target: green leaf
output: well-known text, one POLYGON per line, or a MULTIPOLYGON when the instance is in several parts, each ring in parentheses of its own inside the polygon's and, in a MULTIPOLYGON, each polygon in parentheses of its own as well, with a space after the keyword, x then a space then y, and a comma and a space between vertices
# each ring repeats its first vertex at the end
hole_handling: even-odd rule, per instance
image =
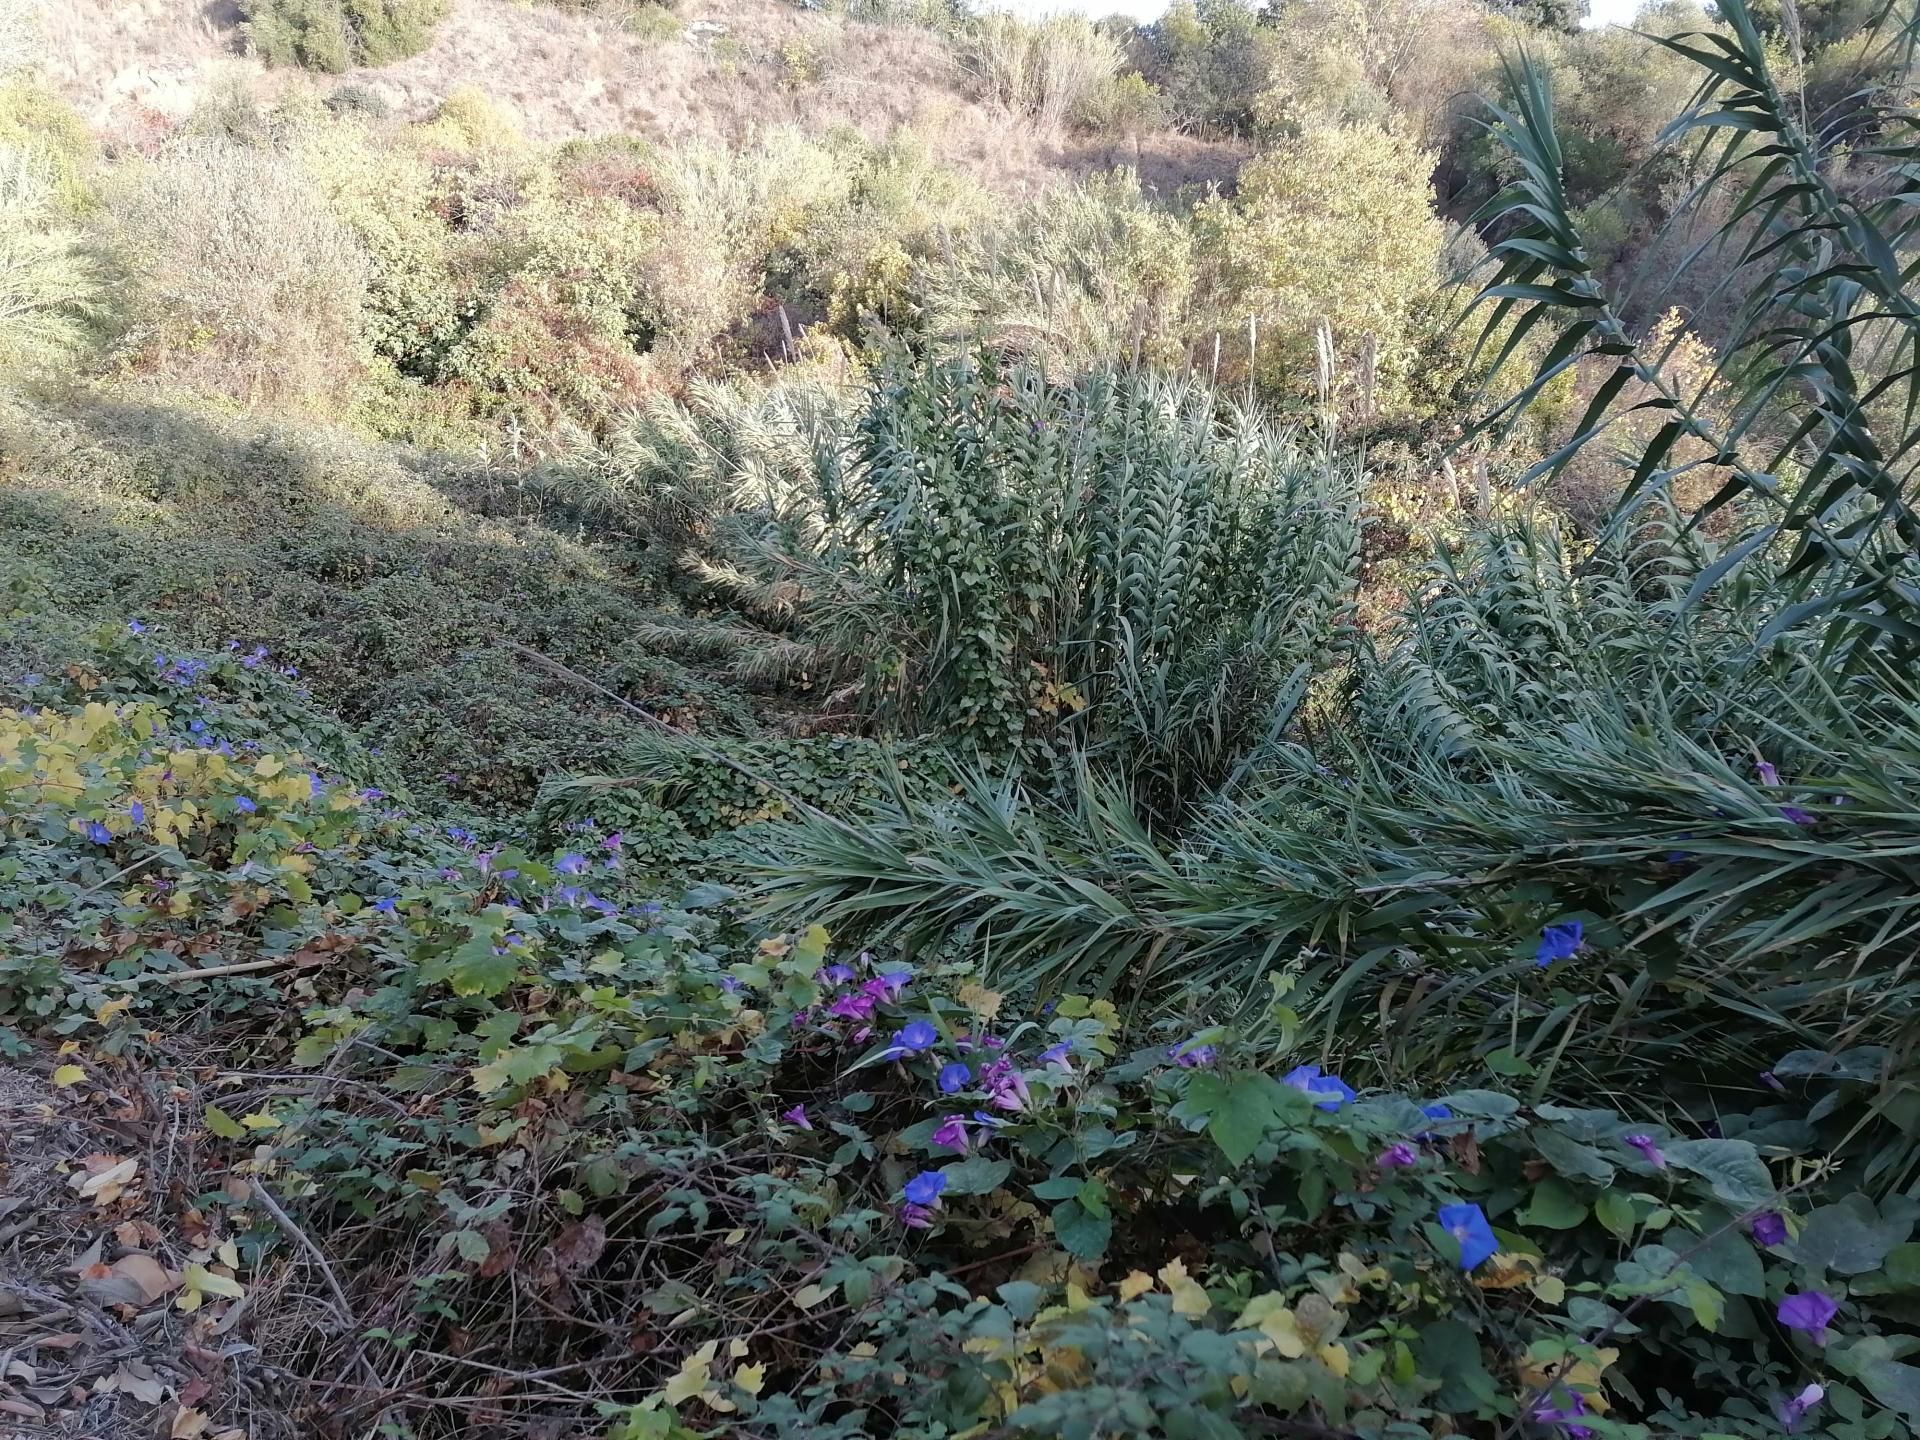
POLYGON ((1920 1243, 1904 1243, 1893 1248, 1886 1256, 1883 1267, 1891 1289, 1902 1292, 1920 1291, 1920 1243))
POLYGON ((1536 1187, 1529 1205, 1519 1216, 1521 1224, 1555 1230, 1573 1229, 1587 1217, 1588 1208, 1565 1183, 1549 1177, 1536 1187))
POLYGON ((218 1106, 210 1104, 206 1107, 204 1119, 207 1129, 214 1135, 227 1140, 244 1140, 247 1136, 247 1130, 218 1106))
POLYGON ((1012 1170, 1012 1161, 1004 1159, 990 1159, 984 1155, 976 1154, 942 1168, 941 1173, 947 1178, 943 1194, 955 1196, 985 1195, 992 1192, 1005 1182, 1012 1170))
POLYGON ((1636 1212, 1631 1198, 1615 1189, 1607 1189, 1600 1193, 1594 1203, 1594 1215, 1608 1231, 1623 1240, 1630 1238, 1637 1226, 1636 1212))
POLYGON ((1558 1173, 1569 1178, 1585 1180, 1601 1186, 1611 1185, 1614 1177, 1614 1167, 1596 1150, 1571 1139, 1552 1128, 1536 1127, 1530 1136, 1539 1152, 1558 1173))
POLYGON ((1877 1269, 1912 1232, 1912 1220, 1901 1218, 1882 1218, 1869 1197, 1855 1192, 1835 1203, 1815 1210, 1808 1216, 1793 1250, 1802 1263, 1846 1275, 1861 1274, 1877 1269))
POLYGON ((1684 1293, 1686 1302, 1698 1323, 1710 1332, 1718 1330, 1725 1312, 1725 1299, 1719 1290, 1702 1280, 1690 1278, 1685 1282, 1684 1293))
POLYGON ((1721 1230, 1710 1240, 1698 1244, 1689 1251, 1689 1266, 1705 1280, 1726 1293, 1758 1298, 1766 1294, 1764 1266, 1760 1256, 1746 1236, 1737 1230, 1721 1230))
POLYGON ((1704 1139, 1673 1142, 1663 1151, 1670 1165, 1700 1176, 1707 1180, 1715 1196, 1729 1205, 1744 1209, 1767 1203, 1777 1194, 1772 1179, 1756 1148, 1749 1141, 1728 1139, 1704 1139))
POLYGON ((1077 1200, 1069 1199, 1054 1207, 1052 1217, 1054 1231, 1062 1246, 1075 1257, 1084 1260, 1095 1260, 1103 1254, 1110 1240, 1113 1228, 1111 1218, 1093 1216, 1077 1200))
POLYGON ((1432 1402, 1439 1411, 1451 1413, 1477 1413, 1497 1403, 1494 1383, 1484 1364, 1477 1335, 1465 1324, 1456 1320, 1440 1320, 1421 1328, 1414 1346, 1422 1375, 1442 1377, 1442 1385, 1432 1402))
POLYGON ((1485 1062, 1488 1069, 1498 1075, 1509 1077, 1531 1076, 1534 1072, 1532 1064, 1509 1048, 1502 1048, 1487 1055, 1485 1062))
POLYGON ((477 1231, 469 1230, 461 1230, 453 1233, 453 1245, 463 1260, 475 1263, 481 1263, 487 1260, 491 1252, 491 1246, 486 1236, 477 1231))
POLYGON ((1230 1165, 1236 1168, 1244 1164, 1279 1117, 1274 1094, 1275 1082, 1268 1076, 1250 1072, 1234 1076, 1223 1098, 1210 1110, 1208 1130, 1230 1165))

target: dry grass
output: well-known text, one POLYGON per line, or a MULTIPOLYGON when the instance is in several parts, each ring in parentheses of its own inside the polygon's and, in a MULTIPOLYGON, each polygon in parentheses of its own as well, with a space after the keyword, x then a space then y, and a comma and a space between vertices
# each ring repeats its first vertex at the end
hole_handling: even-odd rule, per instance
MULTIPOLYGON (((231 6, 199 0, 24 0, 40 11, 48 39, 47 74, 95 126, 118 139, 146 142, 184 118, 202 97, 239 78, 266 97, 299 87, 357 86, 380 96, 403 117, 424 118, 459 87, 478 87, 519 114, 529 139, 540 142, 619 133, 737 145, 771 126, 793 125, 814 133, 845 125, 876 139, 906 125, 925 135, 937 159, 1004 194, 1035 188, 1109 163, 1106 146, 1077 143, 974 96, 942 37, 926 30, 845 20, 775 0, 688 0, 679 18, 725 25, 718 39, 652 41, 621 25, 617 10, 585 13, 515 0, 459 0, 426 52, 398 64, 331 77, 265 69, 236 53, 231 6), (800 50, 812 63, 796 69, 789 58, 800 50)), ((1231 173, 1239 158, 1235 149, 1148 138, 1139 157, 1143 171, 1170 188, 1231 173)))

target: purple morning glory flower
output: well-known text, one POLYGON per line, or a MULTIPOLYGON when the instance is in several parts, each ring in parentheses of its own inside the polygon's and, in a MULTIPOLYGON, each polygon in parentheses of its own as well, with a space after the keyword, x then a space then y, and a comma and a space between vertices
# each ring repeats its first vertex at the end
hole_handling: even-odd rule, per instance
POLYGON ((983 1067, 980 1076, 980 1081, 992 1104, 1002 1109, 1012 1111, 1024 1110, 1031 1095, 1023 1076, 1004 1056, 983 1067))
POLYGON ((1815 826, 1818 822, 1816 817, 1809 812, 1797 806, 1791 805, 1786 805, 1779 808, 1781 816, 1797 826, 1808 828, 1815 826))
POLYGON ((850 983, 856 976, 851 967, 837 963, 822 968, 815 977, 823 983, 838 984, 850 983))
POLYGON ((930 1137, 931 1143, 964 1154, 968 1152, 971 1143, 964 1117, 957 1115, 946 1116, 930 1137))
POLYGON ((882 1058, 897 1058, 925 1051, 938 1041, 939 1035, 935 1027, 927 1021, 913 1021, 894 1034, 892 1042, 883 1053, 882 1058))
POLYGON ((1567 1398, 1564 1405, 1554 1404, 1552 1397, 1545 1397, 1528 1411, 1529 1417, 1539 1423, 1562 1427, 1571 1440, 1585 1440, 1593 1434, 1591 1427, 1576 1422, 1587 1413, 1586 1401, 1578 1392, 1564 1391, 1567 1398))
POLYGON ((786 1111, 781 1113, 780 1118, 800 1129, 811 1131, 813 1127, 808 1118, 804 1104, 799 1104, 786 1111))
POLYGON ((1768 1211, 1755 1215, 1749 1224, 1749 1233, 1756 1243, 1769 1247, 1784 1244, 1789 1237, 1784 1217, 1776 1212, 1768 1211))
POLYGON ((947 1183, 946 1174, 936 1171, 922 1171, 909 1180, 903 1188, 903 1193, 908 1204, 931 1208, 939 1205, 939 1198, 947 1183))
POLYGON ((1775 1402, 1775 1412, 1784 1428, 1790 1432, 1797 1430, 1802 1419, 1824 1399, 1824 1388, 1815 1382, 1805 1387, 1793 1397, 1784 1397, 1775 1402))
POLYGON ((862 992, 855 991, 844 993, 835 998, 827 1008, 827 1015, 841 1018, 866 1020, 872 1017, 876 1003, 873 997, 862 992))
POLYGON ((1827 1327, 1837 1313, 1837 1303, 1822 1291, 1805 1291, 1785 1297, 1777 1308, 1777 1317, 1780 1323, 1788 1328, 1805 1332, 1817 1344, 1825 1344, 1827 1327))
POLYGON ((373 909, 379 912, 390 914, 397 910, 397 903, 394 897, 384 896, 374 902, 373 909))
POLYGON ((1215 1047, 1209 1044, 1196 1044, 1191 1039, 1169 1049, 1169 1056, 1178 1065, 1184 1068, 1198 1068, 1212 1065, 1217 1057, 1215 1047))
POLYGON ((1325 1074, 1316 1066, 1304 1065, 1295 1068, 1282 1078, 1282 1083, 1315 1097, 1315 1108, 1327 1111, 1337 1111, 1343 1103, 1356 1099, 1356 1092, 1337 1076, 1325 1074))
POLYGON ((1411 1167, 1418 1163, 1419 1153, 1413 1146, 1405 1142, 1396 1142, 1382 1151, 1375 1161, 1377 1167, 1383 1169, 1411 1167))
POLYGON ((1584 940, 1582 921, 1566 920, 1544 926, 1536 953, 1536 965, 1543 968, 1558 960, 1570 958, 1582 947, 1584 940))
POLYGON ((939 1073, 937 1083, 941 1092, 945 1094, 953 1094, 964 1088, 971 1078, 971 1069, 965 1062, 955 1061, 943 1066, 939 1073))
POLYGON ((735 993, 742 989, 742 982, 734 976, 724 975, 719 978, 718 985, 725 993, 735 993))
POLYGON ((913 978, 911 970, 895 969, 877 973, 863 988, 880 1000, 889 1002, 896 1000, 913 978))
POLYGON ((1460 1265, 1463 1270, 1471 1271, 1494 1254, 1498 1248, 1498 1243, 1484 1213, 1477 1204, 1458 1203, 1438 1208, 1437 1222, 1460 1244, 1460 1265))
POLYGON ((1038 1058, 1041 1063, 1072 1074, 1073 1068, 1069 1057, 1071 1052, 1071 1041, 1062 1041, 1042 1051, 1038 1058))
POLYGON ((93 821, 88 823, 85 833, 89 839, 95 843, 104 845, 111 843, 113 838, 111 832, 102 822, 93 821))
POLYGON ((1777 768, 1771 763, 1763 760, 1756 763, 1756 773, 1763 784, 1773 787, 1780 785, 1780 777, 1777 768))
POLYGON ((144 825, 146 820, 145 808, 142 802, 134 800, 129 807, 129 814, 132 821, 135 825, 144 825))
POLYGON ((602 847, 610 851, 617 851, 622 847, 624 840, 623 832, 613 832, 602 841, 602 847))
POLYGON ((1641 1133, 1635 1133, 1623 1137, 1623 1143, 1637 1150, 1654 1169, 1666 1169, 1666 1161, 1664 1155, 1651 1136, 1641 1133))
POLYGON ((1786 1087, 1771 1070, 1759 1072, 1757 1079, 1766 1087, 1778 1093, 1786 1093, 1786 1087))
POLYGON ((933 1216, 933 1208, 908 1202, 899 1207, 899 1219, 905 1227, 913 1229, 925 1229, 930 1228, 933 1216))
POLYGON ((584 857, 575 853, 569 853, 562 856, 555 864, 555 868, 558 873, 566 875, 581 875, 588 869, 588 863, 584 857))

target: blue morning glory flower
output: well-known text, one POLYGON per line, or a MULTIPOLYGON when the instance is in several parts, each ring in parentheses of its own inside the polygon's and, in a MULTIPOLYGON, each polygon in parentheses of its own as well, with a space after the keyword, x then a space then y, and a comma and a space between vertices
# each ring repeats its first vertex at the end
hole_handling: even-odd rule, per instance
POLYGON ((257 812, 257 804, 251 798, 244 796, 235 797, 234 803, 237 810, 242 813, 251 814, 257 812))
POLYGON ((947 1182, 946 1174, 936 1171, 921 1171, 905 1184, 903 1192, 906 1199, 910 1204, 929 1207, 936 1205, 947 1182))
POLYGON ((1303 1065, 1296 1068, 1283 1077, 1282 1083, 1316 1097, 1315 1107, 1327 1111, 1337 1111, 1342 1104, 1356 1098, 1356 1092, 1337 1076, 1325 1074, 1317 1066, 1303 1065))
POLYGON ((938 1076, 938 1086, 942 1093, 949 1094, 956 1093, 967 1085, 971 1077, 970 1067, 965 1062, 953 1061, 942 1067, 938 1076))
POLYGON ((144 825, 146 818, 145 808, 141 801, 136 800, 131 803, 129 809, 130 817, 135 825, 144 825))
POLYGON ((127 627, 130 633, 136 635, 144 634, 146 631, 144 624, 137 619, 129 621, 127 627))
POLYGON ((1477 1204, 1457 1203, 1438 1208, 1436 1217, 1439 1223, 1460 1245, 1460 1265, 1463 1270, 1471 1271, 1498 1251, 1498 1243, 1484 1213, 1477 1204))
POLYGON ((837 963, 823 967, 816 977, 824 983, 842 984, 851 983, 856 976, 852 968, 844 964, 837 963))
POLYGON ((1427 1118, 1440 1121, 1450 1120, 1454 1118, 1452 1110, 1445 1103, 1435 1102, 1420 1107, 1422 1112, 1427 1118))
POLYGON ((574 875, 584 874, 588 867, 588 863, 584 856, 574 853, 564 854, 556 863, 555 868, 559 874, 574 875))
POLYGON ((394 913, 397 908, 397 903, 394 897, 387 896, 379 898, 372 907, 377 911, 383 913, 394 913))
POLYGON ((923 1052, 938 1041, 939 1035, 935 1027, 925 1020, 911 1022, 892 1036, 892 1042, 883 1053, 882 1058, 892 1059, 923 1052))
POLYGON ((1537 967, 1545 967, 1558 960, 1571 958, 1584 944, 1583 924, 1576 919, 1552 923, 1543 928, 1536 954, 1537 967))
POLYGON ((104 845, 111 843, 113 836, 104 823, 97 821, 88 822, 86 829, 87 837, 95 843, 104 845))

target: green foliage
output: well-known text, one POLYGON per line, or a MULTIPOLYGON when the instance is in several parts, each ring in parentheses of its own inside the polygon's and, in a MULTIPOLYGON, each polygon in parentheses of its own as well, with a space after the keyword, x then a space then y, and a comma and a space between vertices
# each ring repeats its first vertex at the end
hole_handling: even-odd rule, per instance
POLYGON ((1240 0, 1177 0, 1167 13, 1145 31, 1146 60, 1141 71, 1165 96, 1170 112, 1181 122, 1206 128, 1243 133, 1253 128, 1255 99, 1269 86, 1275 39, 1259 25, 1255 7, 1240 0))
POLYGON ((941 734, 964 751, 1045 759, 1081 748, 1122 777, 1152 813, 1171 815, 1225 777, 1243 747, 1284 721, 1349 595, 1357 533, 1355 479, 1348 467, 1193 386, 1147 376, 1098 373, 1074 385, 1051 384, 1038 368, 983 361, 901 366, 877 382, 852 422, 813 417, 812 468, 794 475, 795 489, 767 485, 760 520, 695 572, 802 651, 791 662, 830 693, 849 684, 878 724, 897 734, 941 734))
POLYGON ((81 233, 63 220, 56 202, 54 185, 43 167, 27 152, 0 146, 0 206, 9 218, 0 232, 0 374, 71 356, 89 342, 102 308, 103 279, 81 233))
MULTIPOLYGON (((1245 763, 1256 780, 1177 839, 1149 835, 1122 796, 1094 784, 1063 808, 981 780, 943 807, 898 806, 857 836, 807 822, 765 844, 757 865, 768 904, 924 948, 964 928, 993 955, 992 981, 1009 987, 1116 986, 1167 1008, 1241 1014, 1259 1005, 1266 973, 1282 964, 1298 1015, 1263 1032, 1285 1046, 1299 1023, 1397 1075, 1535 1074, 1540 1093, 1621 1083, 1659 1064, 1669 1098, 1696 1086, 1739 1085, 1800 1045, 1884 1045, 1877 1103, 1906 1114, 1910 1082, 1892 1057, 1911 1041, 1912 1005, 1899 952, 1920 890, 1906 864, 1920 775, 1912 689, 1884 674, 1871 687, 1830 685, 1809 646, 1754 667, 1747 657, 1764 598, 1697 612, 1684 601, 1719 555, 1662 524, 1573 564, 1552 534, 1522 527, 1477 536, 1464 563, 1438 561, 1397 642, 1360 664, 1313 746, 1273 744, 1245 763), (1583 919, 1591 948, 1577 964, 1540 974, 1533 961, 1540 928, 1564 915, 1583 919), (938 860, 921 858, 931 834, 940 835, 938 860)), ((1920 1157, 1902 1120, 1863 1145, 1864 1174, 1879 1188, 1911 1185, 1920 1157)))
POLYGON ((1318 325, 1330 325, 1341 384, 1367 392, 1366 413, 1390 407, 1386 396, 1407 383, 1413 359, 1415 309, 1436 290, 1444 231, 1432 213, 1427 186, 1432 161, 1407 141, 1374 126, 1314 128, 1250 164, 1233 199, 1208 202, 1199 215, 1199 246, 1208 263, 1213 306, 1228 315, 1257 314, 1270 333, 1259 355, 1249 358, 1261 382, 1295 401, 1314 394, 1322 381, 1313 339, 1318 325))
POLYGON ((1150 202, 1133 174, 1118 170, 1111 175, 1053 189, 1019 207, 1004 225, 972 229, 923 264, 923 324, 930 333, 956 341, 961 349, 984 345, 1003 352, 1032 355, 1063 371, 1128 359, 1137 344, 1140 357, 1165 364, 1183 355, 1195 279, 1191 236, 1181 218, 1150 202))
POLYGON ((451 0, 242 0, 245 39, 252 50, 272 65, 295 65, 336 73, 359 66, 382 66, 418 53, 429 45, 435 28, 448 12, 451 0))
MULTIPOLYGON (((173 1027, 267 1060, 262 1078, 183 1119, 209 1164, 244 1159, 297 1211, 305 1240, 325 1247, 356 1311, 385 1322, 365 1333, 307 1329, 280 1353, 295 1372, 330 1373, 349 1350, 410 1362, 435 1406, 473 1391, 514 1419, 631 1436, 687 1434, 713 1416, 737 1435, 866 1435, 881 1411, 908 1427, 1043 1437, 1123 1424, 1143 1436, 1232 1435, 1286 1421, 1374 1437, 1575 1416, 1622 1438, 1774 1435, 1776 1406, 1814 1381, 1825 1388, 1807 1428, 1838 1440, 1896 1440, 1917 1419, 1899 1339, 1914 1317, 1913 1202, 1860 1195, 1808 1161, 1833 1143, 1834 1127, 1794 1097, 1719 1111, 1711 1137, 1662 1112, 1647 1118, 1429 1082, 1356 1093, 1314 1065, 1263 1065, 1233 1029, 1130 1028, 1111 1002, 1070 994, 1038 1013, 968 981, 838 952, 821 926, 776 935, 743 931, 717 886, 643 901, 620 836, 576 825, 554 849, 437 826, 363 780, 340 781, 291 750, 304 713, 279 680, 239 659, 156 658, 144 637, 99 633, 92 667, 5 691, 34 708, 0 707, 1 1014, 65 1036, 94 1068, 137 1061, 173 1027), (535 1371, 567 1363, 577 1329, 607 1328, 620 1338, 594 1361, 602 1394, 482 1391, 462 1367, 457 1335, 492 1332, 534 1293, 553 1323, 520 1325, 513 1362, 535 1371), (1838 1307, 1819 1337, 1800 1337, 1774 1319, 1787 1297, 1818 1291, 1838 1307), (283 984, 302 997, 297 1030, 276 1000, 283 984), (647 1347, 626 1337, 671 1315, 647 1347)), ((263 1219, 241 1248, 264 1277, 289 1241, 263 1219)), ((394 1418, 433 1435, 433 1408, 393 1396, 394 1418)), ((366 762, 336 731, 342 764, 366 762)))
MULTIPOLYGON (((1541 70, 1527 65, 1514 72, 1515 109, 1498 111, 1497 135, 1523 167, 1521 178, 1484 207, 1481 218, 1506 230, 1491 250, 1498 268, 1483 291, 1490 329, 1514 316, 1513 340, 1545 318, 1558 333, 1530 384, 1500 407, 1500 416, 1518 412, 1550 380, 1588 355, 1609 371, 1568 443, 1535 469, 1549 475, 1614 426, 1629 406, 1658 405, 1670 417, 1657 433, 1620 454, 1626 498, 1667 487, 1712 455, 1725 477, 1699 518, 1740 502, 1729 515, 1742 534, 1724 564, 1701 578, 1694 600, 1737 578, 1742 567, 1780 562, 1775 606, 1758 615, 1758 650, 1807 626, 1847 669, 1863 675, 1910 660, 1920 636, 1915 607, 1920 516, 1909 455, 1920 333, 1899 254, 1917 225, 1902 182, 1864 203, 1838 188, 1832 154, 1808 131, 1774 76, 1772 58, 1742 0, 1721 7, 1730 29, 1662 37, 1659 44, 1699 69, 1703 85, 1665 132, 1671 143, 1697 148, 1705 173, 1684 202, 1694 208, 1713 196, 1730 197, 1717 242, 1691 249, 1679 272, 1716 247, 1752 280, 1741 296, 1732 334, 1714 373, 1690 389, 1662 371, 1680 336, 1638 341, 1586 255, 1565 189, 1549 84, 1541 70)), ((1904 136, 1912 118, 1897 107, 1884 112, 1890 135, 1881 153, 1897 175, 1913 154, 1904 136)))

